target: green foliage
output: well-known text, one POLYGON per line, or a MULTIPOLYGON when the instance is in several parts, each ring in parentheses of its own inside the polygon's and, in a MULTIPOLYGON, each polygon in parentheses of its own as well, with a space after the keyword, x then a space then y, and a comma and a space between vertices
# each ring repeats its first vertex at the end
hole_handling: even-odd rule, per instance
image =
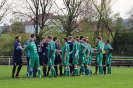
POLYGON ((114 36, 113 42, 114 54, 117 55, 122 55, 129 56, 133 56, 133 44, 132 46, 133 42, 133 37, 132 33, 133 35, 133 31, 131 32, 125 32, 119 33, 115 33, 115 38, 114 36))
POLYGON ((21 34, 2 34, 0 37, 0 42, 1 40, 0 45, 0 56, 12 56, 13 54, 13 48, 15 40, 14 38, 16 38, 14 37, 18 35, 21 36, 21 41, 22 47, 24 45, 27 39, 29 39, 29 35, 25 33, 21 34))
MULTIPOLYGON (((0 74, 0 87, 3 88, 62 88, 60 87, 67 88, 85 88, 89 87, 94 88, 132 88, 133 76, 132 74, 133 72, 132 68, 121 68, 113 67, 112 70, 112 75, 104 75, 100 76, 96 75, 88 76, 68 77, 64 77, 50 78, 42 78, 40 79, 37 75, 37 78, 30 78, 32 79, 27 78, 25 74, 26 72, 26 66, 22 67, 22 69, 20 73, 20 76, 23 77, 19 79, 15 78, 11 78, 11 73, 12 65, 11 67, 7 66, 0 66, 1 71, 0 74)), ((93 72, 95 71, 93 67, 93 72)))
POLYGON ((11 23, 11 28, 13 33, 24 33, 25 32, 25 28, 23 24, 21 23, 23 22, 16 22, 12 24, 11 23))

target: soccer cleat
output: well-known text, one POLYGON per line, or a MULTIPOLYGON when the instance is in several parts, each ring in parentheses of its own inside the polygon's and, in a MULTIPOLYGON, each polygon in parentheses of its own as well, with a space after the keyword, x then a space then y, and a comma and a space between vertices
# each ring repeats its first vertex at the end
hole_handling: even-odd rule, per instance
POLYGON ((22 78, 20 76, 16 76, 16 78, 22 78))

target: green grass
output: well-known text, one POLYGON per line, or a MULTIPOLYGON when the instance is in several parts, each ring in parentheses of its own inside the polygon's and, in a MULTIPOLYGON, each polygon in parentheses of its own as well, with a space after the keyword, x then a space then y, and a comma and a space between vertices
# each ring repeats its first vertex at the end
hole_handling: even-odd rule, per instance
MULTIPOLYGON (((20 73, 20 75, 23 77, 19 79, 15 78, 11 78, 11 71, 12 67, 4 66, 0 66, 0 88, 90 88, 88 87, 93 88, 132 88, 133 76, 133 72, 132 68, 125 68, 127 67, 119 68, 114 67, 113 66, 112 71, 113 74, 109 76, 107 75, 100 76, 96 75, 92 75, 91 77, 86 77, 81 76, 77 77, 67 77, 49 78, 40 78, 42 79, 36 78, 32 78, 30 79, 25 76, 26 67, 23 67, 20 73)), ((94 73, 94 68, 93 71, 94 73)))

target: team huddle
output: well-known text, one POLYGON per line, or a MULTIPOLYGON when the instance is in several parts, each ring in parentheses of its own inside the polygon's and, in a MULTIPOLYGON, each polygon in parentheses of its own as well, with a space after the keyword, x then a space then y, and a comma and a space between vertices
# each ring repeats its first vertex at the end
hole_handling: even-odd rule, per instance
POLYGON ((41 40, 39 44, 36 44, 36 36, 33 34, 31 34, 31 38, 27 40, 23 48, 20 43, 21 39, 18 35, 15 39, 16 39, 16 41, 14 45, 13 64, 12 75, 13 79, 15 77, 20 78, 19 73, 23 64, 21 56, 23 55, 23 52, 21 51, 26 51, 27 55, 27 64, 28 62, 27 70, 27 74, 29 78, 34 77, 36 77, 36 71, 41 79, 41 71, 40 66, 41 64, 43 68, 42 73, 43 71, 43 76, 45 77, 49 76, 49 72, 51 69, 51 74, 50 78, 53 78, 58 76, 58 65, 59 67, 60 75, 62 76, 66 76, 70 77, 71 75, 76 76, 82 75, 85 76, 91 76, 92 74, 91 64, 92 58, 92 54, 95 53, 96 55, 96 75, 99 67, 99 75, 106 74, 106 65, 108 69, 107 70, 108 74, 111 74, 111 64, 112 54, 111 54, 113 49, 109 43, 109 40, 107 40, 104 42, 103 42, 101 37, 97 37, 96 39, 97 43, 97 47, 96 48, 92 48, 90 44, 90 42, 87 37, 80 36, 69 36, 68 38, 64 38, 62 39, 63 45, 61 50, 60 45, 60 40, 56 37, 48 36, 44 38, 41 38, 41 40), (64 72, 63 74, 62 70, 64 66, 64 72), (16 73, 16 68, 17 68, 17 72, 16 73), (80 69, 78 69, 79 67, 80 65, 80 69))

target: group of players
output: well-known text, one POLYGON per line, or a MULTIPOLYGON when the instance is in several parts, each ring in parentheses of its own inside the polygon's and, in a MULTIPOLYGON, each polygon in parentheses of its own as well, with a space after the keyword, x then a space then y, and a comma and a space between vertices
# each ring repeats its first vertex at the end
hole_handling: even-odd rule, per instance
POLYGON ((20 36, 15 37, 16 41, 14 45, 13 64, 12 75, 13 79, 15 77, 20 78, 19 73, 23 64, 21 56, 24 54, 21 52, 25 50, 27 53, 27 60, 28 64, 27 69, 27 74, 29 78, 34 77, 36 77, 36 71, 41 79, 41 71, 40 66, 41 64, 43 68, 42 73, 43 71, 43 76, 45 77, 49 76, 49 72, 51 69, 51 76, 49 77, 53 78, 58 76, 58 65, 59 67, 60 75, 68 76, 69 77, 70 75, 77 76, 82 75, 91 76, 92 74, 91 64, 92 58, 92 54, 95 53, 96 55, 96 75, 99 67, 99 75, 105 74, 106 72, 106 65, 108 68, 108 74, 111 74, 111 64, 112 54, 111 54, 113 49, 109 43, 109 40, 107 40, 104 42, 103 42, 101 37, 100 36, 96 38, 97 43, 97 47, 96 48, 92 48, 90 44, 90 42, 87 37, 79 36, 81 37, 75 36, 69 36, 68 38, 64 38, 62 39, 63 45, 61 50, 60 45, 60 40, 56 37, 52 38, 52 36, 48 36, 44 38, 41 38, 41 40, 39 44, 36 44, 36 36, 33 34, 31 34, 31 38, 27 40, 24 47, 22 47, 20 42, 21 40, 20 36), (62 71, 62 67, 64 67, 64 74, 62 71), (80 66, 80 70, 78 70, 78 66, 80 66), (16 73, 16 68, 17 68, 17 72, 16 73))

